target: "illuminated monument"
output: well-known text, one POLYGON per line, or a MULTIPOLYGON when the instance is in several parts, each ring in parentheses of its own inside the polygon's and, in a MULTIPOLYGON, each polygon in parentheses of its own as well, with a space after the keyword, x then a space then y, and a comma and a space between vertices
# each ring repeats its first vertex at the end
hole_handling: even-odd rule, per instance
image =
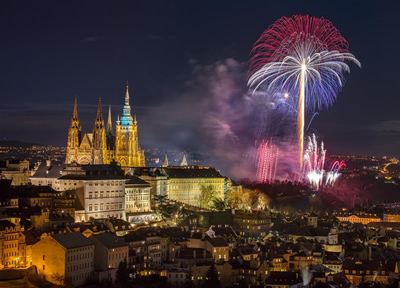
POLYGON ((145 167, 145 159, 144 152, 140 147, 138 142, 137 125, 136 116, 134 119, 131 115, 131 110, 129 102, 129 93, 127 84, 127 89, 125 97, 125 102, 122 117, 118 117, 116 124, 116 132, 114 136, 111 118, 111 107, 109 107, 109 113, 108 117, 107 128, 105 126, 102 114, 101 99, 99 99, 99 103, 93 133, 85 133, 81 138, 81 127, 77 110, 77 99, 75 99, 74 109, 68 133, 67 153, 65 163, 68 164, 75 162, 79 164, 108 164, 114 160, 123 167, 145 167))

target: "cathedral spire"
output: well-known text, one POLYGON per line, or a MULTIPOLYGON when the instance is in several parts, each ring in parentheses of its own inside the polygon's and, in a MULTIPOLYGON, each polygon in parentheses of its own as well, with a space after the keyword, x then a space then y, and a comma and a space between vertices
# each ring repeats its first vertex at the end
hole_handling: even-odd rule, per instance
POLYGON ((125 104, 123 108, 123 113, 120 120, 121 121, 121 125, 132 125, 133 123, 133 119, 131 113, 131 108, 129 102, 129 92, 128 87, 129 89, 128 82, 126 88, 127 88, 125 98, 125 104))
MULTIPOLYGON (((98 107, 97 114, 93 131, 93 141, 92 141, 94 150, 95 149, 101 149, 106 146, 105 139, 105 131, 104 122, 102 114, 101 97, 99 97, 99 102, 98 107)), ((100 155, 97 160, 93 161, 94 164, 102 164, 103 159, 103 155, 100 155)))
POLYGON ((113 130, 111 116, 111 105, 109 105, 108 121, 107 124, 107 134, 112 134, 113 130))
POLYGON ((188 163, 187 162, 185 153, 184 152, 180 166, 188 166, 188 163))
POLYGON ((168 167, 169 165, 166 151, 165 153, 164 160, 162 164, 162 167, 168 167))
POLYGON ((78 120, 77 104, 77 96, 75 96, 75 101, 74 105, 73 118, 74 120, 78 120))
POLYGON ((129 106, 129 89, 128 80, 127 82, 126 89, 125 102, 125 106, 129 106))
POLYGON ((100 96, 99 98, 98 109, 97 111, 96 122, 99 121, 103 121, 102 113, 101 98, 100 96))

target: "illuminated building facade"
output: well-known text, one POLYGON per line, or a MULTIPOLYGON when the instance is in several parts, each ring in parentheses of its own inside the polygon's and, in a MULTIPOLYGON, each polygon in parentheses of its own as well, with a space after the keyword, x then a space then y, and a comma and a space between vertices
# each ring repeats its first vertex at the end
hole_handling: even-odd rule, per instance
POLYGON ((193 206, 200 206, 199 200, 203 187, 210 187, 214 192, 215 198, 224 199, 225 183, 225 178, 218 171, 211 167, 195 166, 186 166, 173 166, 153 168, 135 168, 134 172, 137 177, 149 183, 153 188, 153 192, 156 195, 165 195, 169 199, 193 206))
POLYGON ((37 269, 37 274, 44 277, 49 281, 55 284, 61 285, 68 284, 74 287, 85 284, 93 275, 94 269, 94 243, 78 232, 70 232, 50 235, 44 238, 32 246, 32 260, 37 269))
POLYGON ((81 138, 81 126, 78 115, 77 108, 77 99, 75 99, 74 109, 68 133, 67 150, 65 163, 69 164, 76 161, 79 164, 109 164, 114 159, 121 167, 141 167, 145 166, 145 160, 144 151, 140 148, 138 140, 138 130, 136 118, 132 118, 129 100, 129 92, 127 87, 125 98, 125 103, 122 116, 117 118, 116 127, 116 132, 114 136, 111 118, 111 107, 109 107, 109 112, 107 126, 106 128, 102 114, 101 98, 99 102, 93 133, 85 133, 81 138))
POLYGON ((80 166, 75 163, 71 164, 65 164, 49 160, 40 164, 35 173, 30 179, 33 185, 40 186, 49 186, 58 191, 72 190, 75 191, 77 201, 82 205, 81 210, 75 210, 75 218, 76 222, 87 221, 90 217, 97 218, 105 218, 112 217, 126 219, 125 210, 125 183, 129 178, 124 175, 124 171, 114 162, 109 164, 95 165, 86 165, 80 166))
POLYGON ((12 268, 24 266, 26 265, 26 261, 25 236, 21 232, 21 227, 18 225, 16 225, 7 220, 1 220, 0 223, 0 268, 12 268))
POLYGON ((361 213, 356 215, 354 214, 343 214, 339 213, 335 215, 337 219, 341 222, 349 222, 353 224, 356 223, 361 223, 364 225, 366 225, 371 222, 379 222, 382 220, 375 214, 361 213))

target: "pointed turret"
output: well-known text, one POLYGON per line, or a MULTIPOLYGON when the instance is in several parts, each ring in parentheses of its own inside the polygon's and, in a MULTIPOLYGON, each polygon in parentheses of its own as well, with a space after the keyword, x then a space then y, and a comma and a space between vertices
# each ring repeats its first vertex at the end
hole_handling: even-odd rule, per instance
POLYGON ((136 114, 134 114, 134 123, 133 121, 134 126, 137 126, 136 114))
POLYGON ((129 87, 128 82, 127 80, 126 90, 125 101, 125 105, 128 106, 129 106, 129 87))
POLYGON ((70 129, 71 128, 78 128, 80 132, 81 130, 80 122, 79 120, 77 108, 77 97, 75 97, 74 107, 73 111, 73 115, 71 119, 70 129))
MULTIPOLYGON (((102 114, 101 98, 99 98, 99 102, 98 107, 97 114, 93 131, 93 145, 94 149, 102 149, 106 147, 105 138, 105 133, 104 120, 102 114)), ((98 164, 100 163, 96 163, 94 164, 98 164)))
POLYGON ((81 127, 80 122, 78 117, 77 104, 77 97, 75 97, 74 107, 70 125, 68 133, 67 152, 66 158, 65 162, 68 164, 74 161, 77 161, 77 150, 80 144, 81 138, 81 127))
POLYGON ((73 113, 73 118, 71 119, 77 120, 79 121, 78 117, 77 104, 77 97, 75 96, 74 108, 73 113))
POLYGON ((111 116, 111 105, 109 105, 108 121, 107 122, 107 134, 111 134, 111 135, 113 134, 113 130, 111 116))
POLYGON ((180 166, 188 166, 188 163, 187 162, 185 153, 184 152, 180 166))
POLYGON ((128 83, 126 87, 125 103, 123 108, 123 112, 122 116, 120 120, 121 121, 121 125, 130 125, 133 123, 133 119, 131 115, 131 108, 129 102, 130 97, 129 96, 129 89, 128 83))
POLYGON ((164 160, 162 164, 162 167, 168 167, 169 165, 167 155, 167 153, 165 153, 164 160))
POLYGON ((97 111, 96 122, 98 121, 102 122, 100 121, 103 121, 102 113, 101 98, 100 96, 99 98, 98 109, 97 111))

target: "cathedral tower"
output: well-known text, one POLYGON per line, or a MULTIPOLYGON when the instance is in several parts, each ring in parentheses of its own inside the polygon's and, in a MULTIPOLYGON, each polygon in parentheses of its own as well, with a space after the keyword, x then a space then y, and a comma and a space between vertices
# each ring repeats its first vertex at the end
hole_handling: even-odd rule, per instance
POLYGON ((106 135, 105 131, 104 120, 102 116, 102 113, 101 98, 99 98, 99 102, 98 107, 97 114, 93 131, 93 139, 92 143, 93 151, 93 163, 91 164, 103 164, 107 148, 106 141, 106 135))
POLYGON ((126 88, 125 103, 122 116, 118 118, 116 127, 115 156, 117 162, 123 167, 141 167, 145 166, 144 151, 140 147, 138 142, 137 125, 136 116, 134 120, 131 114, 131 110, 129 102, 129 88, 127 84, 126 88))
POLYGON ((81 126, 78 118, 77 107, 77 99, 75 98, 74 110, 68 134, 67 153, 65 163, 69 164, 74 161, 81 165, 94 164, 108 164, 115 160, 121 167, 145 167, 145 159, 144 152, 140 147, 138 142, 137 125, 136 116, 133 118, 131 114, 131 108, 129 102, 129 93, 127 84, 125 100, 122 117, 118 117, 115 134, 114 136, 111 117, 111 105, 109 108, 107 127, 106 128, 102 114, 101 98, 99 101, 97 113, 93 130, 93 133, 85 133, 81 138, 81 126))
POLYGON ((78 160, 78 151, 81 139, 81 127, 80 122, 78 117, 77 106, 77 99, 75 96, 75 100, 73 114, 70 125, 68 133, 67 149, 66 160, 65 162, 68 164, 75 161, 77 162, 78 160))

